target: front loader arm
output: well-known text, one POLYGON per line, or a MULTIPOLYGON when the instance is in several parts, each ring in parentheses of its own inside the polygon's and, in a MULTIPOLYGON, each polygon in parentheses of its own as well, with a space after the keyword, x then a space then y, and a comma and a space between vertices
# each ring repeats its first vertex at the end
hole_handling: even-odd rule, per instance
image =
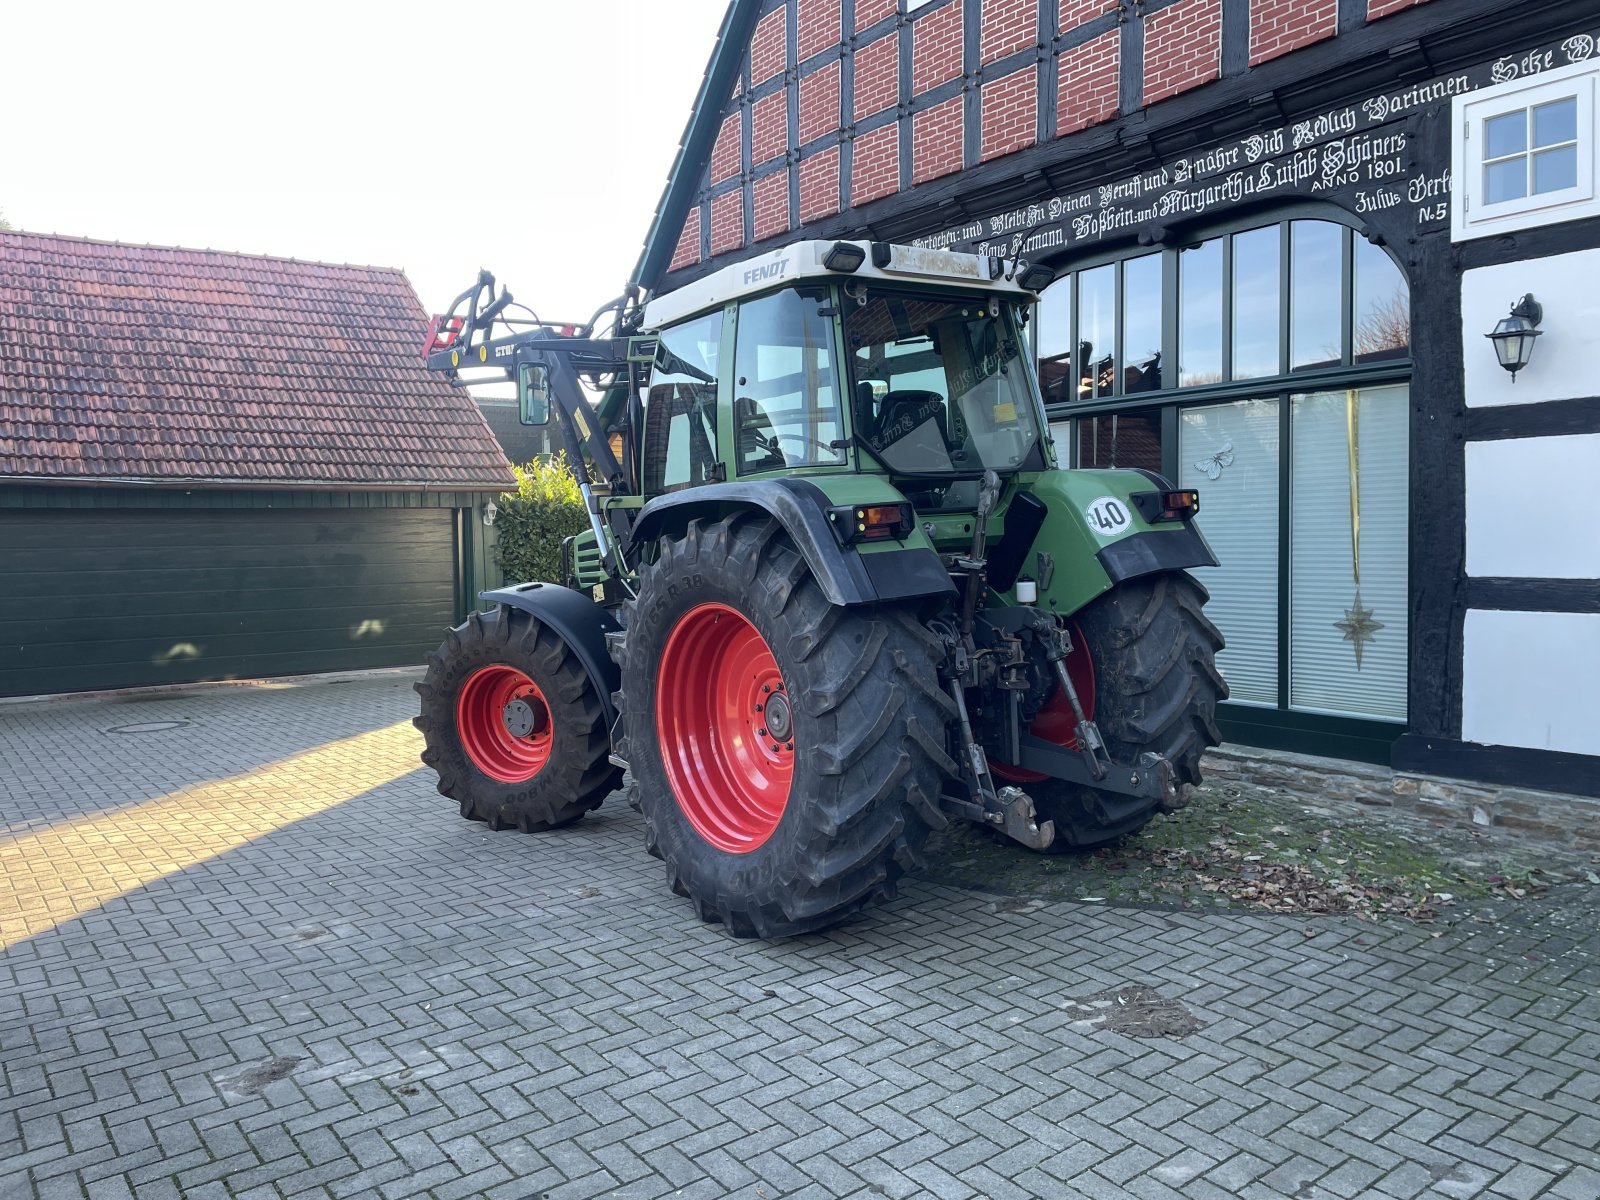
POLYGON ((465 387, 470 383, 519 382, 524 366, 544 366, 546 387, 559 436, 582 492, 592 529, 609 571, 617 577, 626 573, 619 546, 607 532, 593 488, 603 483, 613 495, 637 493, 641 482, 623 467, 612 447, 608 427, 586 397, 581 379, 611 379, 610 392, 628 394, 642 388, 655 340, 624 336, 593 338, 593 327, 607 312, 617 312, 619 328, 626 324, 628 296, 603 307, 585 326, 549 326, 527 309, 529 319, 514 319, 506 315, 515 302, 507 289, 496 298, 493 274, 481 270, 477 282, 455 299, 448 314, 433 321, 424 355, 428 369, 443 373, 454 386, 465 387), (463 369, 480 373, 470 382, 460 377, 463 369))
POLYGON ((566 451, 581 484, 605 483, 615 495, 636 492, 639 481, 628 478, 610 445, 605 423, 586 398, 580 378, 598 379, 609 376, 631 392, 648 364, 641 366, 637 352, 630 357, 632 339, 625 336, 593 338, 593 328, 606 314, 615 313, 619 329, 625 323, 632 297, 628 294, 602 307, 583 325, 552 325, 542 321, 502 287, 496 297, 494 274, 481 269, 475 283, 455 298, 448 312, 432 321, 423 355, 428 369, 444 374, 455 387, 518 380, 523 365, 540 364, 548 369, 549 393, 566 451), (479 373, 479 377, 467 381, 460 376, 463 369, 479 373), (513 307, 528 314, 525 319, 507 316, 513 307))

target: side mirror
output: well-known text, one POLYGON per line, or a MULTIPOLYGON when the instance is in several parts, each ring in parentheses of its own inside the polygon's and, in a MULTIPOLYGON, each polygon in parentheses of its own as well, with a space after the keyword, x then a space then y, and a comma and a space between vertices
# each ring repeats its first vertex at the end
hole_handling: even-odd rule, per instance
POLYGON ((549 368, 543 364, 524 363, 520 366, 518 377, 519 420, 523 425, 542 426, 549 422, 550 415, 549 392, 549 368))

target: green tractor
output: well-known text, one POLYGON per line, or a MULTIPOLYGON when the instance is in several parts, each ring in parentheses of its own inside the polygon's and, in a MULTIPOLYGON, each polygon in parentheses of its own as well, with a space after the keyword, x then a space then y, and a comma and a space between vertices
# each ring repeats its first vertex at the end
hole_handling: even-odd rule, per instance
POLYGON ((1050 438, 1025 326, 1049 270, 984 257, 882 243, 802 241, 725 268, 640 306, 628 295, 576 328, 543 323, 482 274, 431 332, 428 363, 460 383, 463 368, 489 368, 517 382, 524 423, 555 425, 587 503, 591 529, 563 545, 565 584, 529 583, 483 594, 493 606, 449 632, 419 685, 426 761, 463 815, 496 829, 551 830, 579 820, 631 776, 630 795, 674 891, 737 936, 779 937, 827 927, 885 896, 920 862, 928 834, 956 818, 979 822, 1038 851, 1090 848, 1117 840, 1186 803, 1205 749, 1220 741, 1214 710, 1227 691, 1214 663, 1223 638, 1202 611, 1207 592, 1185 570, 1216 563, 1193 521, 1199 498, 1144 470, 1061 470, 1050 438))

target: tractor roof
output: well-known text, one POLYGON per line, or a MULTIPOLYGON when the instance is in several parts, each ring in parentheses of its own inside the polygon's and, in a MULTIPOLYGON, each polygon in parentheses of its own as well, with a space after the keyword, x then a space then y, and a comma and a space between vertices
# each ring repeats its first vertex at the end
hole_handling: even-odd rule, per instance
POLYGON ((651 331, 717 308, 730 301, 776 289, 802 279, 833 277, 959 287, 1022 297, 1031 295, 1016 282, 1003 278, 999 259, 969 254, 879 242, 810 240, 793 243, 723 268, 654 299, 646 305, 644 327, 651 331), (840 264, 843 259, 858 263, 852 270, 840 264))

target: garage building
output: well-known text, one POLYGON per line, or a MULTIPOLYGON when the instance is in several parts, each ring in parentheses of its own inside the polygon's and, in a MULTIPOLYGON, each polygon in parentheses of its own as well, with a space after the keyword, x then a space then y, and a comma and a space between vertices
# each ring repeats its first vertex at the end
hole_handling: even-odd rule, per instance
POLYGON ((417 662, 472 605, 477 591, 492 584, 485 505, 515 483, 499 446, 470 396, 427 374, 418 356, 428 321, 404 274, 391 270, 0 232, 0 696, 393 666, 417 662))

